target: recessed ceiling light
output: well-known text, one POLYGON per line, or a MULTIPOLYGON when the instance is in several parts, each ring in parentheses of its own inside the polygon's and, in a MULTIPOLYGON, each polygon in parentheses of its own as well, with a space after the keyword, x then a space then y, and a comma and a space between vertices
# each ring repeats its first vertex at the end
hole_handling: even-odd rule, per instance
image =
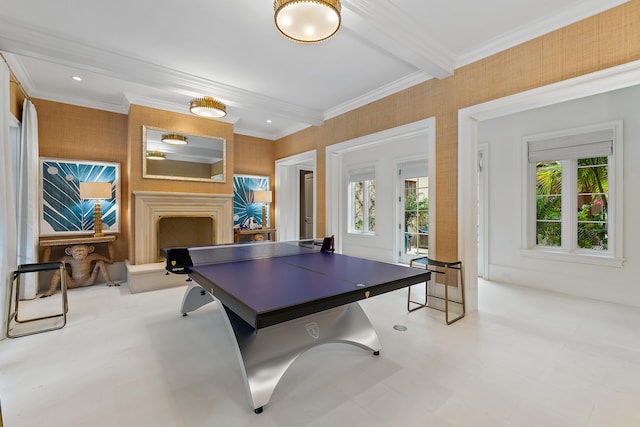
POLYGON ((265 121, 268 123, 272 123, 272 120, 269 119, 265 121))
POLYGON ((78 76, 72 76, 71 78, 76 81, 81 81, 83 80, 82 77, 78 76))

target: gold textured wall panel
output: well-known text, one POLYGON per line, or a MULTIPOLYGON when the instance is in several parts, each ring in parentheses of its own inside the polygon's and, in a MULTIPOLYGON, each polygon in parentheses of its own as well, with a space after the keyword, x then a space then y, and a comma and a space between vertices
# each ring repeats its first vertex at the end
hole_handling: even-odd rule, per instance
POLYGON ((135 264, 133 257, 134 247, 135 225, 133 221, 134 216, 133 193, 137 191, 149 191, 220 194, 233 195, 234 147, 234 137, 232 124, 190 115, 175 113, 131 104, 128 119, 129 174, 131 183, 129 194, 131 198, 128 220, 132 232, 129 251, 131 262, 135 264), (177 132, 222 138, 226 140, 226 179, 225 183, 211 182, 200 182, 146 178, 142 178, 142 125, 164 129, 177 132))
POLYGON ((444 259, 457 259, 457 160, 458 154, 457 137, 457 117, 459 109, 640 59, 640 0, 633 0, 620 6, 517 46, 482 60, 457 69, 452 77, 440 80, 431 80, 329 120, 322 126, 308 128, 277 141, 274 154, 277 159, 314 149, 318 150, 318 201, 317 222, 320 235, 326 227, 325 180, 325 148, 329 145, 431 117, 436 118, 436 198, 437 256, 444 259))
POLYGON ((24 100, 26 96, 20 84, 15 78, 13 74, 10 74, 10 113, 20 121, 22 120, 22 108, 24 100))
POLYGON ((111 162, 120 163, 121 206, 120 217, 120 233, 114 245, 115 251, 115 261, 122 261, 128 257, 130 231, 127 215, 129 208, 129 183, 127 171, 128 142, 127 137, 127 115, 120 114, 43 100, 33 99, 37 113, 39 130, 39 156, 45 157, 111 162))

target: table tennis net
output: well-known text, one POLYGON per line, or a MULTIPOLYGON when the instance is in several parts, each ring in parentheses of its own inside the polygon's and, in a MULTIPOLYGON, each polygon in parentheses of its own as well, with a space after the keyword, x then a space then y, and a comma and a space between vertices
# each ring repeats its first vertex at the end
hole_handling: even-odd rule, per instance
POLYGON ((248 243, 180 248, 171 248, 165 249, 166 259, 166 270, 171 273, 180 274, 188 274, 191 267, 206 264, 218 264, 244 261, 255 259, 271 258, 317 252, 322 250, 322 241, 312 240, 302 240, 289 242, 270 242, 248 243))

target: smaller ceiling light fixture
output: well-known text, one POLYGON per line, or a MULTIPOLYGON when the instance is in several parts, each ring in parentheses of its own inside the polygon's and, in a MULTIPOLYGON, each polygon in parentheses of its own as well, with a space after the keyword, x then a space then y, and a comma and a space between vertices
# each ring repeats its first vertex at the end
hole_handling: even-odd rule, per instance
POLYGON ((204 96, 204 97, 191 100, 190 105, 190 112, 196 115, 209 118, 220 118, 226 116, 226 106, 221 102, 209 96, 204 96))
POLYGON ((163 134, 161 138, 161 141, 168 144, 173 145, 186 145, 187 143, 187 137, 186 137, 182 135, 171 133, 173 134, 163 134))
POLYGON ((326 40, 336 34, 341 25, 341 7, 340 0, 274 0, 274 9, 275 13, 274 17, 276 27, 281 34, 294 41, 302 43, 314 43, 326 40))
POLYGON ((146 158, 150 160, 165 160, 165 154, 161 152, 157 151, 148 151, 146 155, 146 158))

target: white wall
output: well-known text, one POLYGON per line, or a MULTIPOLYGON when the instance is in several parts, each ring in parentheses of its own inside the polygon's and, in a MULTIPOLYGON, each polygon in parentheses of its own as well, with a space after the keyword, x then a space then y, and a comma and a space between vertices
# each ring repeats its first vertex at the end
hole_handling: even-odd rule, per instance
POLYGON ((637 190, 640 180, 640 124, 640 85, 629 88, 486 121, 480 122, 478 141, 490 145, 488 240, 489 279, 499 281, 547 289, 569 294, 636 306, 640 306, 640 221, 636 220, 640 213, 640 194, 637 190), (564 262, 527 257, 521 249, 521 219, 523 215, 521 203, 521 144, 522 136, 583 126, 621 119, 624 123, 624 256, 626 260, 621 268, 564 262))
POLYGON ((343 153, 342 158, 342 188, 347 188, 347 171, 358 167, 374 164, 376 177, 375 226, 375 235, 361 235, 347 232, 348 228, 347 191, 343 191, 341 203, 345 208, 341 217, 342 243, 342 253, 385 261, 393 261, 397 259, 396 247, 398 227, 396 212, 398 207, 397 194, 397 181, 396 162, 414 157, 427 157, 427 137, 425 133, 404 139, 379 144, 343 153))

